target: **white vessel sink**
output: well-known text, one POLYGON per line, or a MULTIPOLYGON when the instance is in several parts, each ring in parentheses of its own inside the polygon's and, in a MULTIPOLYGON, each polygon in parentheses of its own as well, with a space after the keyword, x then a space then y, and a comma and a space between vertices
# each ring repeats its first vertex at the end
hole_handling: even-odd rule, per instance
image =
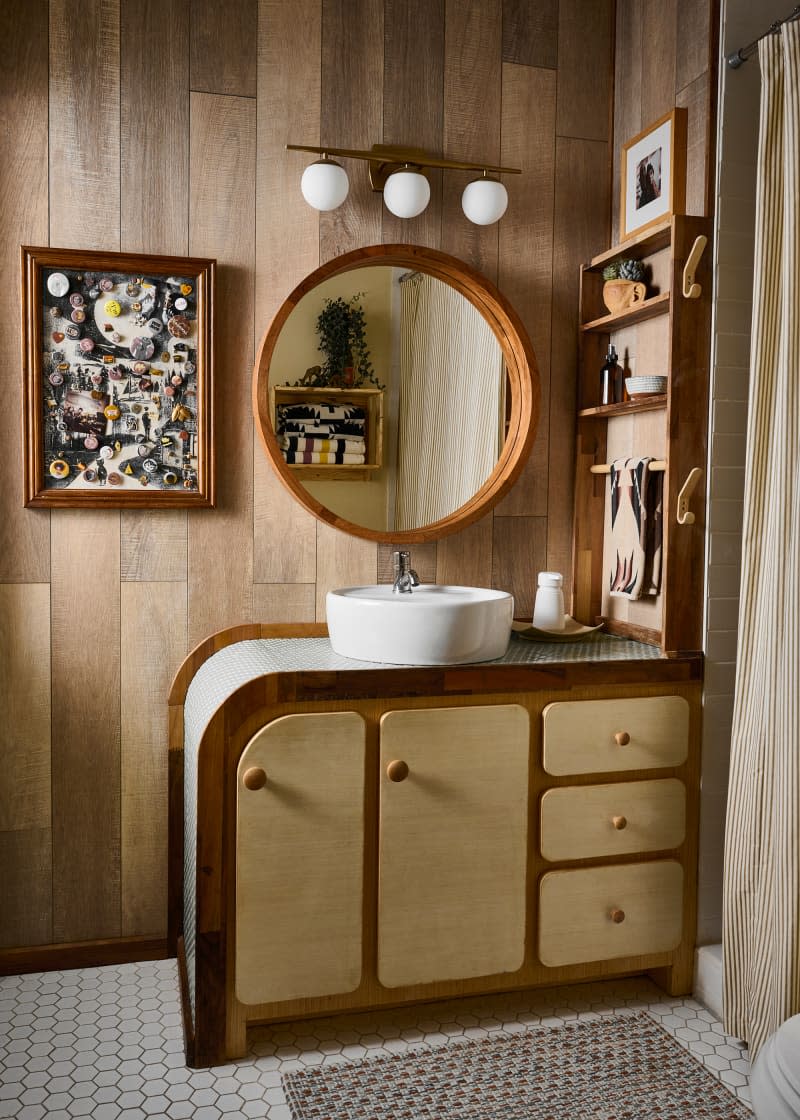
POLYGON ((346 657, 379 663, 413 665, 459 664, 497 659, 505 653, 511 632, 513 616, 513 597, 507 592, 483 588, 420 584, 410 593, 394 593, 390 584, 336 589, 326 594, 327 620, 331 644, 336 652, 346 657))

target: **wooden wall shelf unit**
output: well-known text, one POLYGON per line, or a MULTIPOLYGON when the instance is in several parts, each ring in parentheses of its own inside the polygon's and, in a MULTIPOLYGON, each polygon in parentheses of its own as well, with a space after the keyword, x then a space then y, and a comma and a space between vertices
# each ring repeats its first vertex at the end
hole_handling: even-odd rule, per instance
POLYGON ((335 388, 294 385, 270 386, 270 413, 274 428, 276 406, 290 404, 309 404, 341 406, 352 405, 363 408, 366 414, 365 434, 366 438, 366 462, 362 464, 291 464, 289 468, 305 481, 319 480, 332 481, 368 481, 374 472, 381 469, 383 449, 383 390, 376 388, 335 388))
POLYGON ((710 358, 711 254, 702 255, 695 275, 701 290, 698 298, 683 296, 683 270, 698 237, 710 237, 710 219, 677 215, 655 228, 601 253, 581 268, 578 389, 577 453, 572 614, 584 622, 605 620, 609 631, 650 641, 669 652, 701 649, 701 640, 705 516, 702 482, 692 495, 693 524, 678 524, 678 496, 693 467, 706 468, 708 379, 710 358), (610 595, 610 491, 607 477, 591 473, 589 467, 643 454, 668 462, 664 477, 662 574, 660 594, 634 601, 610 595), (647 266, 648 299, 633 309, 613 315, 605 314, 602 296, 604 265, 621 258, 641 259, 647 266), (600 372, 609 345, 614 344, 626 375, 667 375, 666 393, 606 405, 599 404, 600 372))

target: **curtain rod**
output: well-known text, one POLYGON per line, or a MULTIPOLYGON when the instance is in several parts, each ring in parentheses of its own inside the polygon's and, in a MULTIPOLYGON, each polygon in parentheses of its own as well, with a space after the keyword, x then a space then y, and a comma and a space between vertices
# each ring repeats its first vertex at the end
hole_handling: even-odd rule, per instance
POLYGON ((768 35, 777 33, 783 25, 800 17, 800 4, 798 4, 787 16, 774 22, 765 32, 750 43, 727 56, 726 61, 731 68, 738 69, 757 49, 758 43, 768 35))

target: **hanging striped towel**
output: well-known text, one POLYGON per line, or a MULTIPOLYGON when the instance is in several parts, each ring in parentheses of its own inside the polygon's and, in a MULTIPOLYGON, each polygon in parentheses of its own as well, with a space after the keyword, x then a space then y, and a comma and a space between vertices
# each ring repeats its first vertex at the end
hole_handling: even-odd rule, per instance
POLYGON ((651 472, 648 467, 653 458, 646 456, 615 460, 611 465, 610 477, 611 521, 611 567, 609 573, 610 595, 635 600, 645 595, 657 595, 660 588, 663 487, 663 472, 651 472))

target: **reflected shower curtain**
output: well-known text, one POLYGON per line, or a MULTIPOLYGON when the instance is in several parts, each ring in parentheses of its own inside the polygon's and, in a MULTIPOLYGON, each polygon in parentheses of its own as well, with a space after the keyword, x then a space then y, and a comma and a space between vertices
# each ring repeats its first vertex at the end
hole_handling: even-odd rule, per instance
POLYGON ((762 40, 759 47, 762 80, 757 201, 755 269, 738 648, 726 838, 723 916, 725 1024, 730 1033, 747 1040, 753 1053, 784 1020, 800 1010, 800 206, 800 23, 794 22, 762 40))
POLYGON ((458 291, 428 275, 416 273, 402 277, 401 295, 399 427, 395 523, 398 529, 414 528, 441 519, 468 501, 486 480, 496 465, 504 416, 504 367, 499 344, 485 319, 458 291))

